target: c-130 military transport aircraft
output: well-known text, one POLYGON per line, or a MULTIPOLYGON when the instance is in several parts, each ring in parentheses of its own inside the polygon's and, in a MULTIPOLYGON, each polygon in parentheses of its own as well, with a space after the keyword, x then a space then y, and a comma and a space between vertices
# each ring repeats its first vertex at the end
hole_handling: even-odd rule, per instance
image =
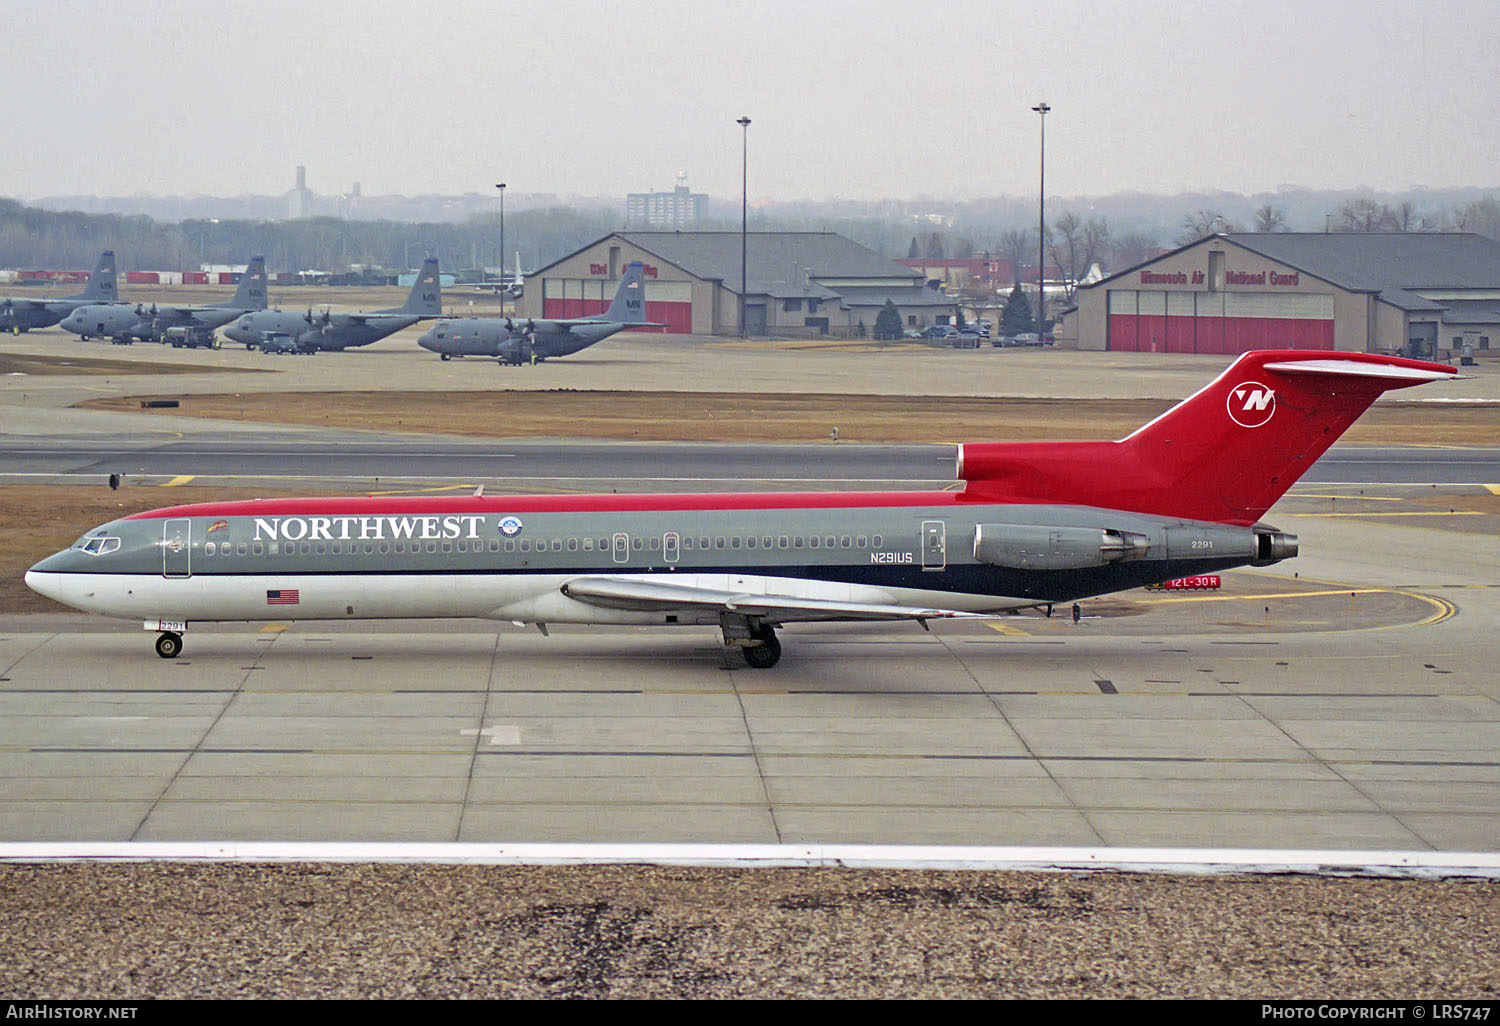
POLYGON ((1260 522, 1262 516, 1382 392, 1456 376, 1450 365, 1356 353, 1260 351, 1243 355, 1207 387, 1120 441, 968 443, 959 448, 960 491, 925 492, 314 498, 198 504, 141 513, 103 525, 30 569, 25 582, 41 594, 85 611, 144 620, 162 658, 176 657, 189 622, 477 617, 546 625, 554 623, 716 625, 752 668, 770 668, 782 654, 775 628, 793 621, 933 620, 1043 606, 1248 564, 1265 566, 1297 554, 1297 538, 1260 522))

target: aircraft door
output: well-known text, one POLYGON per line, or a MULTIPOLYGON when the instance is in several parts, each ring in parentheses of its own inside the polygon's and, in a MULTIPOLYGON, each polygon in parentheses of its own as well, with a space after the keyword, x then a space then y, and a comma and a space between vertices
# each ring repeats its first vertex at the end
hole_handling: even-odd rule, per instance
POLYGON ((626 563, 629 558, 629 537, 625 532, 613 534, 612 548, 613 560, 617 563, 626 563))
POLYGON ((666 532, 663 537, 663 553, 664 561, 669 564, 675 564, 678 560, 680 552, 679 535, 675 532, 666 532))
POLYGON ((191 521, 187 519, 170 519, 164 522, 162 547, 163 557, 163 576, 169 578, 188 578, 191 574, 191 521))
POLYGON ((945 522, 940 520, 929 520, 922 523, 922 566, 924 570, 943 570, 946 566, 945 522))

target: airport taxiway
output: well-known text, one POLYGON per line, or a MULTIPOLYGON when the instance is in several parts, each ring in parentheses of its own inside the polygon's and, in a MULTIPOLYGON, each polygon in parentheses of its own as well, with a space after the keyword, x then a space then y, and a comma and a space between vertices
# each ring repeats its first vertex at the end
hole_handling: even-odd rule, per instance
MULTIPOLYGON (((707 630, 529 629, 475 622, 206 627, 190 630, 182 659, 160 661, 137 626, 59 614, 0 618, 0 839, 13 840, 679 841, 1233 847, 1495 851, 1500 845, 1500 687, 1493 672, 1495 623, 1500 622, 1500 518, 1485 509, 1435 508, 1409 483, 1361 495, 1368 468, 1343 466, 1331 479, 1303 483, 1266 519, 1302 537, 1302 556, 1267 573, 1229 574, 1223 595, 1140 594, 1083 604, 1084 619, 1027 617, 934 626, 790 626, 783 659, 774 671, 750 671, 707 630)), ((5 382, 0 402, 12 473, 98 474, 127 453, 150 475, 267 475, 293 457, 313 460, 296 472, 331 477, 338 455, 309 456, 315 436, 257 425, 215 426, 212 438, 167 439, 142 415, 64 409, 73 396, 142 388, 143 379, 97 383, 71 378, 5 382)), ((748 349, 744 366, 722 366, 713 387, 735 388, 736 372, 791 357, 795 387, 862 389, 861 368, 846 356, 748 349)), ((1414 480, 1487 496, 1493 451, 1426 449, 1398 454, 1414 480)), ((916 446, 868 467, 840 454, 848 479, 951 480, 950 448, 916 446)), ((1208 361, 1188 359, 1076 389, 1184 396, 1207 380, 1208 361)), ((652 368, 634 349, 630 357, 544 367, 551 386, 629 387, 618 367, 652 368)), ((324 356, 296 365, 305 387, 334 388, 406 354, 324 356)), ((350 433, 343 467, 362 476, 393 459, 388 441, 350 433)), ((404 440, 439 451, 431 476, 473 483, 473 449, 404 440)), ((600 447, 598 473, 624 477, 659 457, 660 449, 600 447)), ((919 355, 918 386, 947 366, 950 389, 978 387, 941 353, 919 355)), ((211 386, 285 388, 286 374, 222 374, 211 386)), ((441 376, 532 374, 457 363, 433 366, 441 376)), ((659 373, 684 385, 711 361, 695 356, 659 373)), ((247 364, 247 353, 173 354, 173 359, 247 364)), ((170 503, 171 489, 129 489, 151 506, 170 503)), ((182 375, 173 387, 207 388, 210 375, 182 375)), ((534 449, 535 475, 558 448, 534 449)))
MULTIPOLYGON (((351 491, 446 485, 456 488, 484 486, 488 493, 593 490, 939 489, 954 486, 957 449, 954 445, 750 444, 459 440, 345 431, 333 433, 302 427, 275 427, 228 437, 207 432, 189 437, 93 434, 14 440, 0 451, 0 484, 99 484, 115 472, 127 485, 211 485, 234 487, 341 489, 351 491)), ((1476 485, 1500 480, 1500 447, 1335 446, 1303 477, 1303 484, 1378 484, 1476 485)))
POLYGON ((1065 615, 934 626, 793 626, 784 631, 784 660, 773 672, 747 671, 710 630, 524 629, 470 622, 210 626, 189 632, 183 658, 159 661, 140 630, 82 617, 36 616, 0 620, 0 837, 10 840, 192 840, 543 841, 1161 846, 1479 851, 1500 848, 1500 687, 1493 674, 1495 536, 1386 522, 1318 520, 1315 501, 1279 517, 1304 535, 1299 574, 1237 573, 1222 595, 1147 593, 1086 604, 1079 623, 1065 615))

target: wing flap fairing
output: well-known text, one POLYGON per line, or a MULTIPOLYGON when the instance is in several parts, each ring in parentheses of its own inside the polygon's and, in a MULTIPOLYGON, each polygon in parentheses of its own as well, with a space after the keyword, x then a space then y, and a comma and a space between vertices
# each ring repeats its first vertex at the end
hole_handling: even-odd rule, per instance
POLYGON ((649 611, 711 608, 740 615, 773 619, 920 620, 973 616, 962 611, 906 606, 895 603, 872 603, 768 593, 764 594, 675 583, 658 582, 629 577, 591 576, 571 579, 561 586, 561 593, 577 601, 609 608, 649 611))

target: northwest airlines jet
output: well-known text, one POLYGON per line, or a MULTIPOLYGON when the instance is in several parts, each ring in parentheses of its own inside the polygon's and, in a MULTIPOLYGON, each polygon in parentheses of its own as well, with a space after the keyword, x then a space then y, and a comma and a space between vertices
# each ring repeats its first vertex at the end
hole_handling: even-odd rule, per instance
POLYGON ((27 585, 48 597, 89 612, 145 620, 162 658, 178 656, 189 622, 480 616, 546 626, 553 623, 717 625, 753 668, 770 668, 781 656, 776 627, 798 621, 918 620, 990 614, 1051 604, 1244 565, 1268 565, 1297 554, 1297 539, 1260 521, 1269 508, 1383 391, 1455 377, 1452 366, 1363 354, 1264 350, 1244 355, 1199 392, 1120 441, 973 443, 959 447, 960 491, 929 492, 314 498, 187 505, 138 514, 98 527, 26 573, 27 585))

